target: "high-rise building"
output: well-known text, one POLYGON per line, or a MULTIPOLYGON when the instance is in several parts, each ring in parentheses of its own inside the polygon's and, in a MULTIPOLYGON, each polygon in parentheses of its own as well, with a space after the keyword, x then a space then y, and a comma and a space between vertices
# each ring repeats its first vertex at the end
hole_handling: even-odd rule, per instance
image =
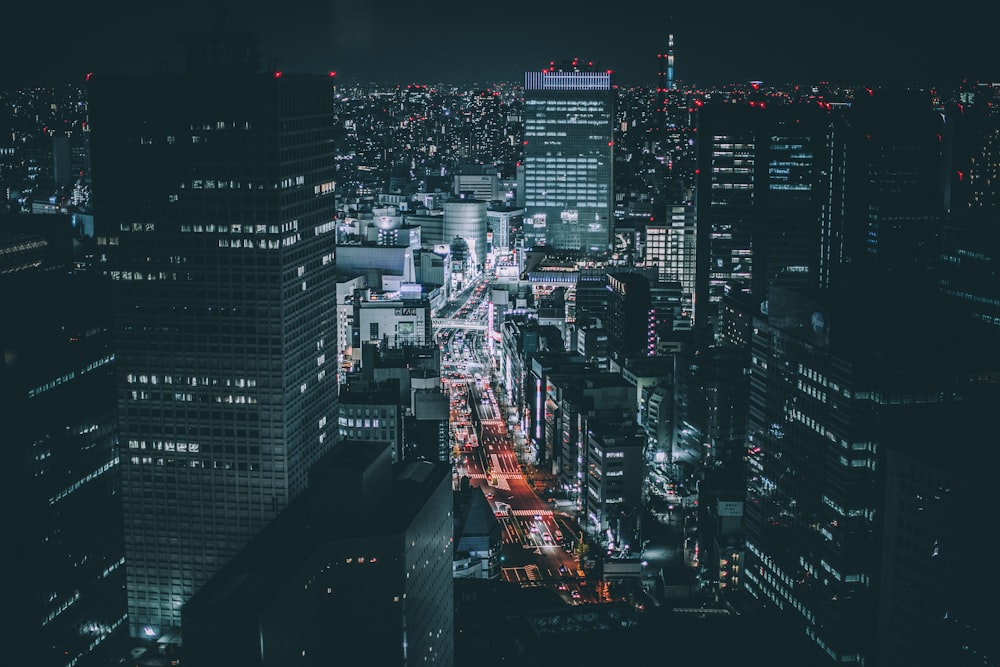
POLYGON ((650 281, 642 274, 626 272, 607 273, 608 307, 607 324, 609 353, 614 362, 611 368, 616 369, 621 365, 623 357, 632 355, 639 356, 649 356, 649 315, 651 304, 650 281))
POLYGON ((346 656, 362 656, 372 665, 454 664, 453 561, 453 497, 449 464, 424 461, 392 463, 389 448, 379 442, 341 442, 313 471, 309 491, 291 505, 184 607, 185 662, 195 666, 227 664, 261 667, 294 663, 309 666, 336 664, 346 656))
POLYGON ((932 274, 930 268, 940 255, 942 221, 947 198, 945 193, 947 181, 942 137, 947 133, 947 128, 927 93, 879 91, 869 95, 859 95, 846 116, 828 124, 827 152, 824 161, 828 161, 829 189, 824 188, 821 224, 821 257, 820 285, 838 287, 853 280, 860 284, 874 280, 905 285, 927 280, 932 274))
POLYGON ((121 78, 93 77, 90 87, 95 204, 100 268, 110 281, 114 297, 129 622, 134 636, 156 637, 179 625, 183 603, 306 487, 308 470, 337 439, 337 357, 333 135, 331 84, 327 78, 229 71, 209 66, 202 72, 121 78))
POLYGON ((613 152, 613 90, 611 84, 611 71, 597 71, 591 63, 574 60, 545 70, 525 73, 525 215, 524 232, 527 245, 544 246, 590 254, 607 252, 611 239, 613 152))
POLYGON ((695 290, 699 324, 716 321, 718 308, 726 283, 733 280, 747 281, 754 293, 764 297, 773 286, 806 287, 814 284, 820 253, 820 212, 825 148, 827 119, 816 107, 796 105, 768 108, 765 103, 752 102, 748 105, 732 104, 708 104, 699 112, 697 198, 697 274, 695 290))
MULTIPOLYGON (((783 610, 796 634, 805 633, 832 662, 866 663, 875 654, 878 632, 894 632, 895 622, 880 628, 876 623, 880 585, 888 580, 895 598, 882 600, 888 609, 919 620, 920 627, 945 627, 933 622, 934 615, 947 617, 949 609, 962 616, 964 625, 975 621, 975 605, 966 605, 968 593, 984 594, 977 586, 954 586, 942 597, 940 583, 924 586, 920 581, 942 571, 954 577, 968 561, 956 551, 962 545, 945 526, 942 512, 961 494, 945 492, 951 472, 925 478, 926 464, 912 465, 906 461, 919 451, 939 456, 949 442, 967 444, 978 463, 989 460, 975 449, 982 441, 961 436, 973 430, 955 426, 971 415, 996 405, 997 367, 995 336, 965 323, 933 293, 893 291, 892 295, 775 289, 769 298, 768 313, 753 318, 747 451, 746 556, 741 583, 751 598, 764 607, 783 610), (894 479, 888 496, 883 490, 882 481, 887 459, 894 479), (947 563, 935 561, 935 537, 940 540, 947 563), (916 418, 936 428, 913 429, 916 418), (910 521, 929 521, 927 526, 910 525, 910 521), (894 550, 882 559, 882 547, 894 550)), ((886 647, 896 642, 885 637, 886 647)))
POLYGON ((98 275, 72 271, 70 216, 52 215, 43 224, 29 216, 0 215, 0 289, 4 295, 0 328, 0 435, 6 456, 0 493, 6 539, 0 553, 10 576, 0 600, 0 615, 4 620, 4 663, 54 667, 100 663, 115 634, 123 634, 126 616, 124 550, 121 528, 120 474, 110 310, 98 275))
POLYGON ((646 236, 644 262, 647 267, 656 267, 660 281, 680 281, 682 290, 682 315, 692 324, 695 318, 694 307, 694 298, 696 279, 696 263, 697 225, 694 207, 690 205, 666 206, 666 218, 661 220, 654 217, 645 227, 646 236))

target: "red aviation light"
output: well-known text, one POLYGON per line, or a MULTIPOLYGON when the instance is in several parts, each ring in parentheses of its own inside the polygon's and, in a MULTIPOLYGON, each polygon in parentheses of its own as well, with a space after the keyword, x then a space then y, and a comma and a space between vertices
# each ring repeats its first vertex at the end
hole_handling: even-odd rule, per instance
POLYGON ((89 82, 91 79, 93 75, 93 72, 88 72, 85 76, 85 82, 89 82))
POLYGON ((332 78, 336 76, 337 72, 335 71, 330 71, 328 74, 328 76, 332 78))
POLYGON ((275 79, 277 79, 281 78, 282 74, 282 72, 280 71, 275 71, 273 75, 275 79))

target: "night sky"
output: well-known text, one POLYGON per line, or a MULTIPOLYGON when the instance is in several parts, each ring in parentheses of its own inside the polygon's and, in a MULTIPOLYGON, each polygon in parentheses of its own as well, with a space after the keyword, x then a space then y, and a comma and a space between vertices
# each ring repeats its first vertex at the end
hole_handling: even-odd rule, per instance
MULTIPOLYGON (((525 70, 543 68, 549 61, 578 56, 613 70, 622 85, 655 85, 657 53, 666 49, 666 33, 674 28, 678 81, 709 85, 760 79, 769 83, 830 81, 835 83, 948 84, 966 78, 1000 82, 1000 50, 993 47, 988 18, 953 3, 858 2, 697 2, 581 0, 562 2, 509 0, 493 3, 482 0, 339 0, 286 2, 279 0, 222 0, 229 27, 259 35, 264 64, 289 72, 320 73, 335 69, 343 80, 407 83, 519 81, 525 70)), ((90 3, 55 0, 4 8, 0 14, 0 50, 4 63, 0 73, 2 87, 81 81, 86 72, 109 73, 181 70, 180 36, 213 26, 215 11, 210 1, 180 0, 152 3, 99 0, 90 3)))

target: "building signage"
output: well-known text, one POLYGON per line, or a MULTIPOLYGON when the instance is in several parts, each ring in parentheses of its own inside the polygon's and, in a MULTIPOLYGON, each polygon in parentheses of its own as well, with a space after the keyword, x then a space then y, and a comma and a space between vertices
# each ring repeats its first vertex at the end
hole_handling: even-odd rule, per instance
POLYGON ((738 501, 718 501, 718 517, 739 517, 743 516, 743 503, 738 501))
POLYGON ((395 316, 417 316, 417 308, 395 308, 395 316))

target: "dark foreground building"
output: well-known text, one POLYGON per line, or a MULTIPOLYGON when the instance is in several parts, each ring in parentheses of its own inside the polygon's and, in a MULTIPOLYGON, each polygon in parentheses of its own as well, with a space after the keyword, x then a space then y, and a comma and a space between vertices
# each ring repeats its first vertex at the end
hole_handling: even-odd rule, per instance
POLYGON ((4 625, 1 664, 49 667, 96 664, 125 624, 124 566, 114 372, 115 360, 110 333, 110 313, 97 276, 72 270, 69 216, 11 216, 0 216, 0 366, 0 438, 5 458, 0 478, 3 535, 0 558, 8 575, 0 601, 0 616, 4 625))
POLYGON ((328 666, 347 656, 364 656, 364 665, 451 665, 454 659, 452 558, 452 495, 449 465, 424 461, 392 464, 390 449, 384 444, 342 443, 313 470, 309 491, 289 507, 183 607, 184 664, 193 667, 221 665, 264 666, 295 664, 328 666))
POLYGON ((884 659, 877 664, 973 664, 956 661, 964 649, 986 655, 990 613, 983 601, 994 601, 997 587, 993 577, 979 575, 982 553, 976 545, 989 521, 988 477, 970 468, 995 471, 991 418, 1000 402, 1000 368, 995 335, 928 294, 848 295, 827 291, 773 290, 766 314, 754 318, 750 381, 748 488, 746 511, 746 561, 741 581, 749 596, 763 607, 784 611, 793 634, 805 634, 829 661, 869 664, 880 651, 884 659), (943 659, 928 662, 932 650, 943 659))
POLYGON ((156 639, 180 623, 181 605, 305 488, 308 470, 337 439, 337 397, 333 174, 331 85, 328 78, 209 70, 197 74, 157 75, 117 79, 95 76, 90 84, 95 209, 100 211, 96 235, 100 271, 110 279, 114 299, 119 413, 129 619, 132 635, 156 639))

